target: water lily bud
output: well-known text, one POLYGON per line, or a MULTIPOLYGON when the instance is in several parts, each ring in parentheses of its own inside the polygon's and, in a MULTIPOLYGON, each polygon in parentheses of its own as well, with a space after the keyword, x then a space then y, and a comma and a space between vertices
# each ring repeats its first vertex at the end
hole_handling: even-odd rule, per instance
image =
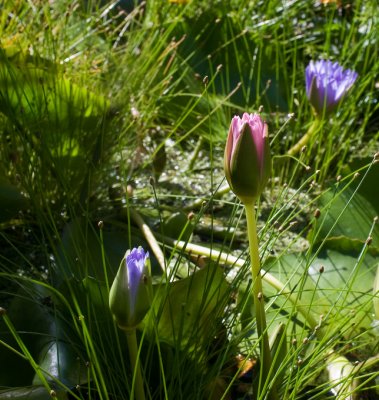
POLYGON ((271 160, 268 135, 268 129, 267 125, 258 114, 252 114, 244 113, 242 118, 236 116, 232 119, 227 140, 224 157, 224 167, 225 175, 231 189, 239 198, 244 204, 254 202, 262 192, 270 176, 271 170, 271 160))
POLYGON ((118 271, 111 288, 109 296, 109 306, 115 320, 120 328, 127 330, 135 328, 142 320, 150 308, 152 296, 152 285, 149 256, 148 252, 145 252, 141 246, 127 251, 118 271))
POLYGON ((328 60, 321 60, 315 62, 311 60, 305 71, 306 79, 306 89, 307 97, 318 115, 321 116, 325 111, 325 115, 327 115, 336 108, 340 101, 349 90, 357 79, 358 75, 356 72, 348 69, 344 70, 337 62, 333 63, 328 60))

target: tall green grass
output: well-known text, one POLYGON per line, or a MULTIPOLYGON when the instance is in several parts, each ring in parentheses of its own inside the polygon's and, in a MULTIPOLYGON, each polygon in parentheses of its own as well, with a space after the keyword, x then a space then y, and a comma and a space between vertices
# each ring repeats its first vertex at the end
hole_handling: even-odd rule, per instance
POLYGON ((0 399, 20 395, 43 399, 55 393, 61 399, 128 399, 132 388, 132 372, 128 361, 125 337, 112 321, 107 300, 110 285, 126 249, 140 245, 151 252, 157 292, 151 313, 139 330, 140 354, 145 376, 147 399, 227 399, 250 398, 254 376, 259 375, 258 344, 251 301, 247 241, 241 206, 231 193, 217 193, 225 185, 222 168, 223 147, 232 115, 259 110, 269 123, 273 160, 273 177, 259 204, 258 212, 269 334, 272 338, 279 324, 285 331, 269 385, 275 381, 281 399, 301 399, 350 398, 376 397, 378 348, 373 307, 373 282, 379 248, 377 224, 371 221, 377 213, 377 163, 372 157, 378 150, 378 13, 375 0, 353 2, 352 6, 299 1, 189 1, 182 4, 161 0, 142 2, 57 1, 53 2, 12 1, 1 4, 0 41, 0 306, 7 310, 0 324, 0 352, 3 366, 0 373, 0 399), (322 123, 320 131, 298 157, 287 157, 285 152, 305 134, 314 117, 305 93, 304 70, 310 59, 329 58, 359 73, 358 81, 332 117, 322 123), (164 255, 164 272, 150 240, 159 245, 164 255), (154 236, 146 235, 136 214, 150 227, 154 236))

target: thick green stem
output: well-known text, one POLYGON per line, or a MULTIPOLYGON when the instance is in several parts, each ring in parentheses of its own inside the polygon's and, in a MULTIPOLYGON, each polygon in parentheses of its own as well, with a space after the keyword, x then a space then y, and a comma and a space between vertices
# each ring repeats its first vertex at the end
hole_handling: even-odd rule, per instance
MULTIPOLYGON (((260 381, 258 387, 258 395, 260 395, 262 388, 266 385, 266 380, 269 376, 272 361, 270 350, 266 324, 266 319, 263 295, 262 280, 260 268, 260 262, 255 212, 254 206, 254 202, 248 204, 244 204, 246 215, 249 243, 252 278, 252 292, 256 319, 257 329, 260 347, 260 358, 261 366, 260 381)), ((273 386, 267 398, 270 399, 277 399, 276 389, 273 386)))
POLYGON ((126 331, 127 342, 129 351, 130 360, 132 368, 133 374, 133 380, 131 396, 131 400, 135 399, 134 398, 134 391, 136 395, 136 400, 145 400, 145 395, 141 370, 138 353, 138 347, 136 333, 136 329, 132 329, 126 331))
POLYGON ((307 145, 312 137, 318 129, 320 120, 316 118, 302 138, 293 146, 288 150, 287 154, 291 156, 293 156, 299 153, 303 147, 307 145))

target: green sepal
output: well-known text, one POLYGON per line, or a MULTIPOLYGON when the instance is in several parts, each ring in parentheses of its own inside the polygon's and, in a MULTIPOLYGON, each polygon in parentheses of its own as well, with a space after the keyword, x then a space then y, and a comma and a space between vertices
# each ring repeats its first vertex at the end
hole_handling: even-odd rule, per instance
POLYGON ((134 307, 132 307, 130 293, 128 285, 128 276, 125 255, 125 257, 122 261, 109 293, 109 306, 114 319, 119 327, 124 330, 134 329, 143 319, 149 310, 152 302, 152 281, 151 274, 150 259, 148 258, 145 263, 145 270, 141 277, 140 283, 138 289, 134 307))
POLYGON ((261 166, 255 143, 249 125, 245 124, 240 135, 235 144, 235 148, 230 160, 226 176, 233 192, 239 197, 244 204, 254 202, 263 190, 270 175, 271 167, 271 160, 268 140, 268 136, 263 138, 264 144, 263 157, 263 161, 261 166))

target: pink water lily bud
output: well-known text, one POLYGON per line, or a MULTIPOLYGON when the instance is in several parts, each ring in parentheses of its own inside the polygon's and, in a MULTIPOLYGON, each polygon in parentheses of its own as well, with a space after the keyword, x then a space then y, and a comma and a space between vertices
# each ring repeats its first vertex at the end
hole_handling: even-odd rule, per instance
POLYGON ((142 320, 150 308, 152 296, 152 280, 151 276, 149 254, 144 251, 142 247, 138 247, 131 250, 128 250, 120 266, 110 290, 109 299, 109 306, 115 320, 119 327, 126 330, 135 328, 142 320))
POLYGON ((271 160, 267 125, 258 114, 252 114, 244 113, 242 117, 236 116, 232 119, 227 140, 224 156, 224 167, 225 175, 231 189, 242 202, 246 204, 255 201, 262 192, 270 176, 271 170, 271 160))
POLYGON ((326 116, 335 109, 343 97, 350 89, 356 80, 358 75, 355 71, 347 69, 345 70, 336 62, 333 63, 328 60, 322 60, 318 61, 311 61, 307 67, 305 72, 306 78, 306 89, 307 97, 318 115, 322 115, 324 112, 326 116))

